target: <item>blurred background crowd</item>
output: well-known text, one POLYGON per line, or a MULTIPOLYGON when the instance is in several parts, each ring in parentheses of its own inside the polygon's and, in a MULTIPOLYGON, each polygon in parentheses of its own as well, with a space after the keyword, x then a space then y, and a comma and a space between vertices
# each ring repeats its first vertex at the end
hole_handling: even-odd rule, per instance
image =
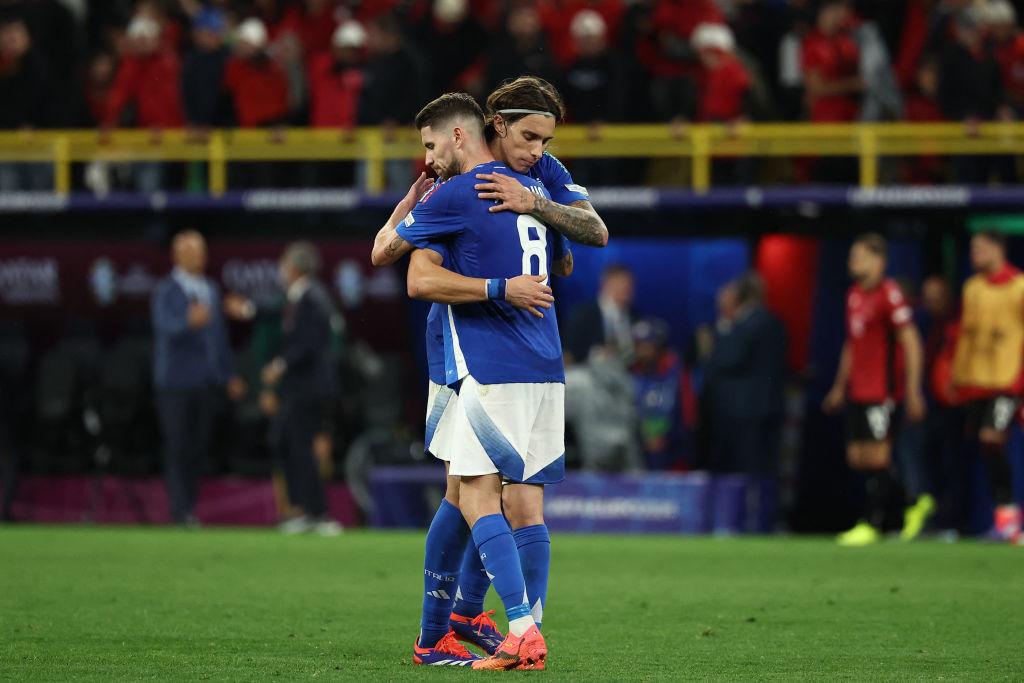
MULTIPOLYGON (((419 104, 440 91, 463 90, 481 97, 505 80, 529 72, 553 82, 565 96, 571 123, 590 124, 597 139, 602 124, 619 122, 866 121, 957 121, 971 127, 982 121, 1018 119, 1024 106, 1024 36, 1020 34, 1016 3, 1009 0, 872 0, 813 2, 806 0, 376 0, 367 3, 326 0, 110 0, 4 0, 0 5, 0 96, 7 104, 0 113, 0 129, 97 127, 190 128, 200 137, 211 127, 395 127, 409 124, 419 104)), ((901 182, 1014 181, 1018 173, 1010 158, 969 158, 948 165, 936 159, 922 159, 892 171, 901 182)), ((673 170, 594 162, 577 169, 581 183, 673 182, 673 170)), ((237 186, 359 183, 358 172, 293 175, 255 171, 233 179, 237 186)), ((167 174, 153 164, 127 182, 147 191, 202 184, 179 168, 167 174)), ((853 179, 852 164, 801 162, 786 171, 796 181, 853 179)), ((5 166, 5 189, 49 189, 46 166, 19 175, 5 166)), ((760 166, 741 161, 727 166, 718 182, 751 182, 760 166)), ((118 182, 101 176, 80 180, 96 190, 118 182)), ((413 173, 409 167, 394 180, 396 187, 413 173)))

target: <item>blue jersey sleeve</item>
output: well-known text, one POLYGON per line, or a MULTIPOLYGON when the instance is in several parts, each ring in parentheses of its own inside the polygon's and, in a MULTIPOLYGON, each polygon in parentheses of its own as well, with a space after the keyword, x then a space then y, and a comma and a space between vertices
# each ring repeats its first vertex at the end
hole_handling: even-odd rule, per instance
POLYGON ((464 229, 465 223, 458 210, 457 191, 455 183, 449 182, 437 184, 428 192, 424 196, 416 206, 397 227, 397 233, 408 242, 419 248, 423 248, 431 242, 445 241, 453 237, 464 229))
POLYGON ((589 194, 586 188, 574 183, 571 175, 564 165, 555 157, 546 152, 536 166, 537 179, 545 186, 552 200, 560 204, 569 205, 577 201, 589 201, 589 194))
POLYGON ((450 265, 450 253, 447 245, 442 242, 433 241, 426 244, 421 248, 433 251, 442 257, 442 266, 447 267, 450 265))

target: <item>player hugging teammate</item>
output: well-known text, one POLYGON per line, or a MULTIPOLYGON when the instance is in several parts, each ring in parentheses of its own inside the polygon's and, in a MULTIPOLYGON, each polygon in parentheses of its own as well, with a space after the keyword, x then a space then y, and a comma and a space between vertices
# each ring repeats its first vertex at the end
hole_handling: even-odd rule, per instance
POLYGON ((588 201, 587 190, 574 184, 565 167, 545 151, 565 110, 558 93, 544 80, 525 76, 502 86, 487 99, 487 120, 471 96, 451 92, 431 102, 417 115, 416 124, 426 151, 425 160, 439 178, 431 187, 422 175, 375 238, 373 264, 386 266, 410 252, 409 295, 435 302, 428 319, 427 346, 431 379, 426 431, 426 450, 447 463, 447 492, 427 532, 421 629, 412 657, 416 664, 471 666, 475 669, 544 669, 548 650, 539 629, 547 596, 550 540, 543 518, 543 487, 564 477, 564 368, 548 274, 570 275, 573 262, 568 240, 597 247, 607 243, 607 229, 588 201), (505 607, 510 633, 504 638, 482 604, 489 584, 493 584, 505 607), (490 655, 485 659, 469 652, 459 641, 474 643, 490 655))

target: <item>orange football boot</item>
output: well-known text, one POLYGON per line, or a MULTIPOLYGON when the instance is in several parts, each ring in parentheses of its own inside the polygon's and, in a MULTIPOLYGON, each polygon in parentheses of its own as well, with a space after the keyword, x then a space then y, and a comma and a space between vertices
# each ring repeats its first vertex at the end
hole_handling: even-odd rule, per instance
POLYGON ((546 661, 547 651, 546 644, 538 628, 534 625, 525 633, 521 636, 508 635, 502 644, 491 657, 473 662, 471 668, 479 670, 544 670, 546 661))

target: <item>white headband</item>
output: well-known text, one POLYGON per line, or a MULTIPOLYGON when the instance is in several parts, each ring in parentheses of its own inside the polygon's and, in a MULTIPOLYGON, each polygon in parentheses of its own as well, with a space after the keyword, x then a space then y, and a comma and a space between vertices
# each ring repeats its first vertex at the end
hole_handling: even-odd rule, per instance
POLYGON ((530 109, 503 109, 496 112, 498 114, 515 114, 538 115, 555 118, 554 114, 550 112, 530 109))

